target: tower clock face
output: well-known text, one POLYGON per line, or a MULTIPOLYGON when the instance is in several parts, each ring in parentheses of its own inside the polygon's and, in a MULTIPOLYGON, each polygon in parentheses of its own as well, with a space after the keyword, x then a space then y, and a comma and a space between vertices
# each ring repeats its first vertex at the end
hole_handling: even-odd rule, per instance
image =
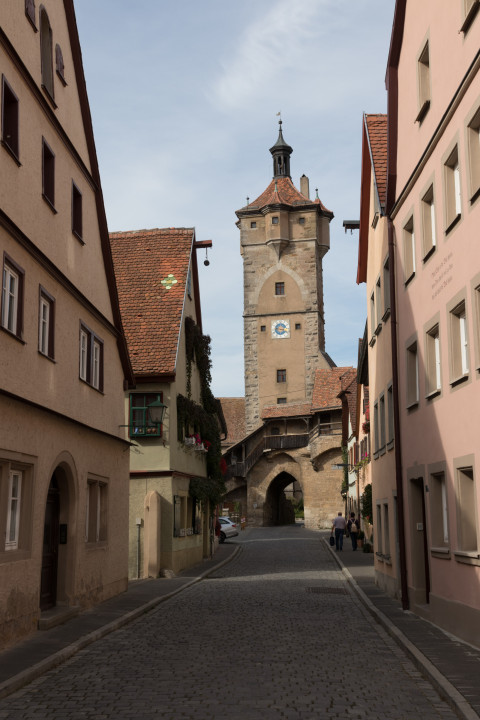
POLYGON ((272 320, 271 331, 272 338, 290 338, 290 325, 289 320, 282 319, 272 320))

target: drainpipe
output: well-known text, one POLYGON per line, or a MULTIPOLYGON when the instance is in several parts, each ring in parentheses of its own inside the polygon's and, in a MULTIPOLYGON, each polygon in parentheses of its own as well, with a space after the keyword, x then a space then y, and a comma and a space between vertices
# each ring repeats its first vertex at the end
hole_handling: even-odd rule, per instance
POLYGON ((388 238, 390 282, 391 328, 392 372, 392 385, 394 414, 395 460, 395 466, 397 498, 399 549, 401 597, 403 611, 409 609, 405 538, 405 521, 402 465, 399 400, 398 357, 396 296, 395 275, 395 245, 393 221, 388 216, 388 238))
POLYGON ((141 518, 136 518, 137 534, 137 579, 140 579, 140 532, 141 528, 142 520, 141 518))

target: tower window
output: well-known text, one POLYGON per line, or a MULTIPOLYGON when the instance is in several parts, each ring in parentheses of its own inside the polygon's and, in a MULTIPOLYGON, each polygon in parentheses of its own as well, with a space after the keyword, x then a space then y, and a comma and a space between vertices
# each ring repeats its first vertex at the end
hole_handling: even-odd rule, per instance
POLYGON ((295 323, 295 330, 300 330, 301 328, 301 323, 295 323))
POLYGON ((266 331, 266 327, 265 325, 261 325, 260 330, 262 331, 260 332, 264 332, 266 331))
POLYGON ((257 226, 256 221, 251 221, 250 226, 252 228, 256 228, 257 226))
POLYGON ((275 295, 285 295, 285 283, 283 282, 276 282, 275 285, 275 295))
POLYGON ((298 224, 304 225, 305 223, 305 219, 304 217, 300 217, 298 221, 300 223, 298 224))
POLYGON ((277 369, 277 383, 285 383, 286 381, 286 369, 277 369))
POLYGON ((279 224, 279 217, 277 216, 273 216, 272 219, 272 224, 275 225, 279 224))
POLYGON ((277 404, 286 404, 287 400, 287 398, 285 397, 280 397, 278 398, 277 399, 277 404))

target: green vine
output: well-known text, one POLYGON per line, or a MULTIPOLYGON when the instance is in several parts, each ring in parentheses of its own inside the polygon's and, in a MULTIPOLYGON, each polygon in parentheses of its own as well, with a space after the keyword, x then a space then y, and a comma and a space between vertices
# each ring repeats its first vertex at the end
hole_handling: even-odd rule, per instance
POLYGON ((373 513, 372 498, 372 486, 369 482, 365 487, 361 497, 361 513, 363 518, 367 521, 373 524, 373 518, 372 511, 373 513))

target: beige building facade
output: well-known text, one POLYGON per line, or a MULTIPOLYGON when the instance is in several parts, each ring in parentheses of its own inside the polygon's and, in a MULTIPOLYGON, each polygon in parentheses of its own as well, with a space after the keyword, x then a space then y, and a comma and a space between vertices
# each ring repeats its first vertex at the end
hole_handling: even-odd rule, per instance
POLYGON ((35 3, 5 0, 0 7, 0 63, 2 78, 2 121, 0 191, 0 243, 2 267, 0 342, 2 373, 0 392, 0 537, 0 646, 11 644, 40 626, 56 621, 127 589, 127 541, 123 530, 128 516, 128 446, 123 428, 123 386, 131 382, 132 376, 121 323, 73 5, 72 1, 35 3))

